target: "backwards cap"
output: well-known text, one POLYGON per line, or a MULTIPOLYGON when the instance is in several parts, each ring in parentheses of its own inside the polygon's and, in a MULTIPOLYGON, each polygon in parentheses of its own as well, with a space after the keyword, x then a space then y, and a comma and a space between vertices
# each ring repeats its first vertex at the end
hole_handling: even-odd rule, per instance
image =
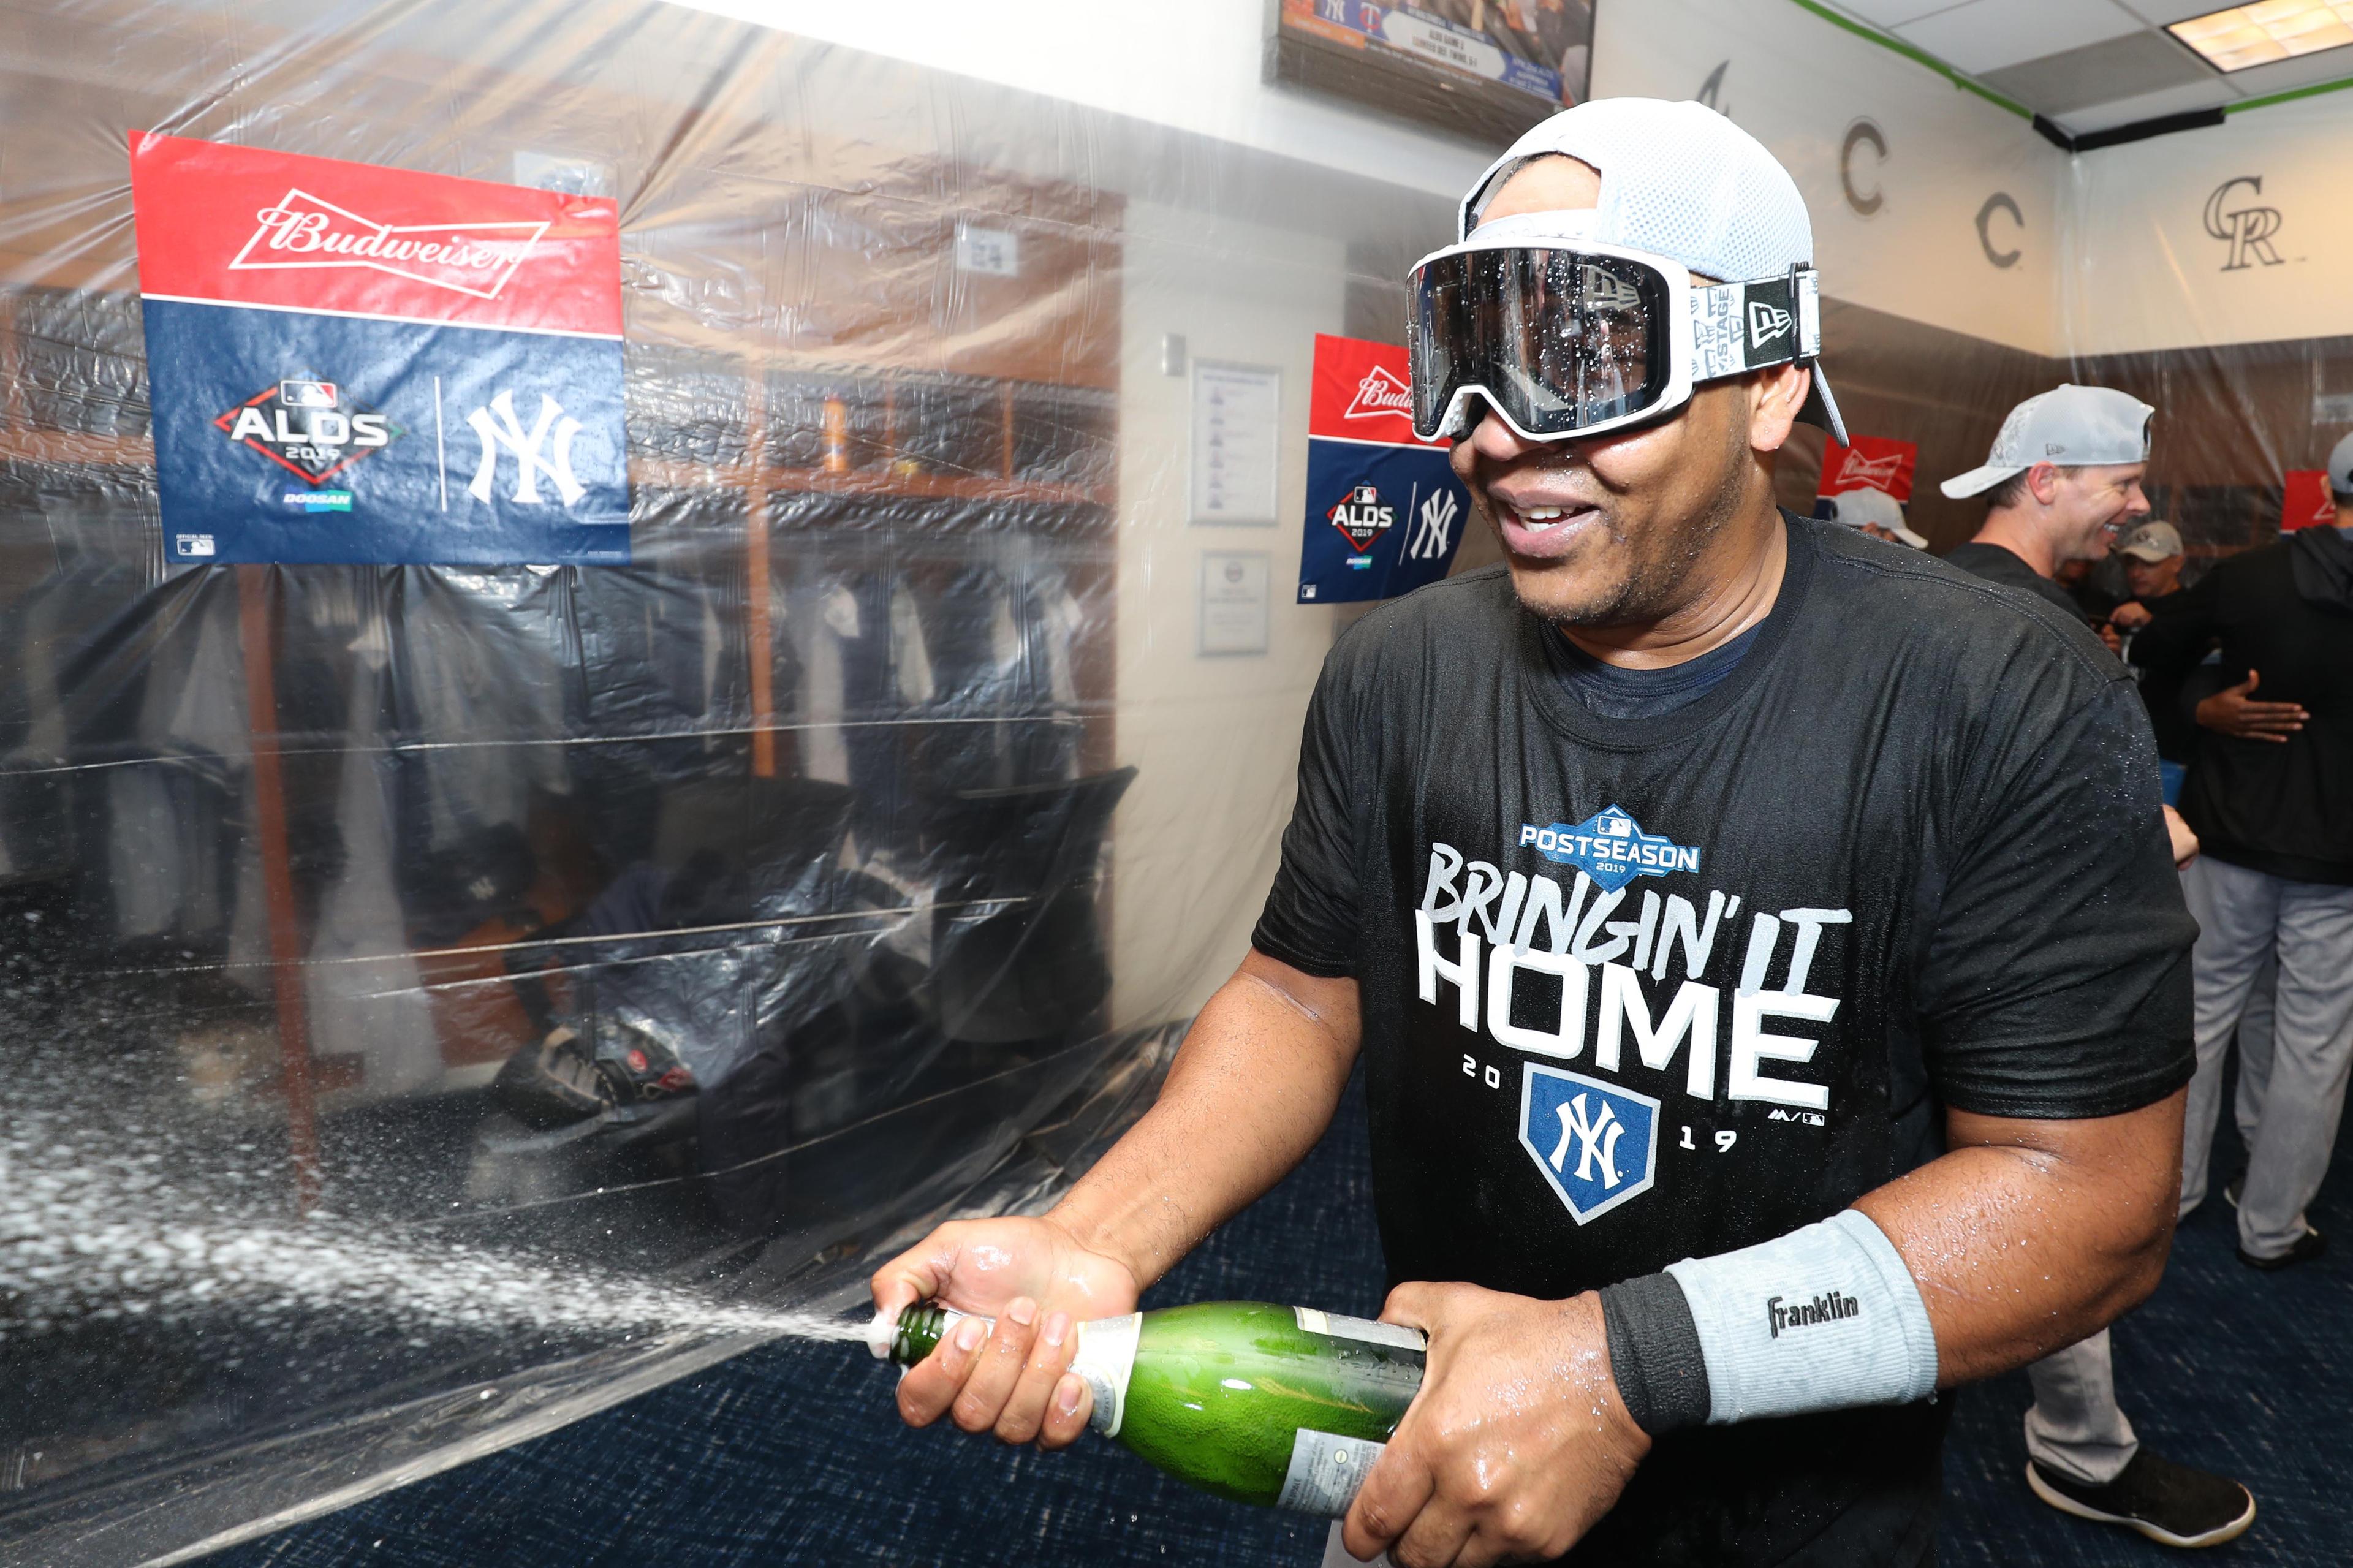
MULTIPOLYGON (((1762 143, 1718 112, 1696 102, 1636 98, 1592 100, 1552 116, 1525 133, 1478 178, 1461 205, 1457 240, 1468 238, 1495 190, 1521 165, 1546 155, 1567 155, 1587 163, 1599 174, 1599 194, 1588 240, 1654 254, 1719 282, 1746 282, 1784 275, 1794 266, 1811 266, 1813 250, 1809 210, 1791 176, 1762 143)), ((1817 363, 1803 417, 1845 438, 1837 406, 1817 363)))

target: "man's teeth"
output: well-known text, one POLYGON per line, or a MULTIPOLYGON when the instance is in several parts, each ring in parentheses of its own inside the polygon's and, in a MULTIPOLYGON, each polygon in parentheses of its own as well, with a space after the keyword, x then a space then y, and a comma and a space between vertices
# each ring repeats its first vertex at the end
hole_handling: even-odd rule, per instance
POLYGON ((1520 513, 1524 521, 1535 527, 1549 527, 1562 520, 1563 509, 1553 507, 1528 508, 1520 513))

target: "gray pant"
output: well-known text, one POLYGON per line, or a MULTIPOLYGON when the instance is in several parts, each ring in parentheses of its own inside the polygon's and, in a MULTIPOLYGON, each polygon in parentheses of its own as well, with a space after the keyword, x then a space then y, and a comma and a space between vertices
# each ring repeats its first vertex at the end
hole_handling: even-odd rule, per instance
POLYGON ((2028 1370, 2035 1398, 2024 1419, 2025 1442, 2030 1457, 2050 1469, 2087 1485, 2099 1486, 2113 1480, 2131 1460, 2139 1447, 2133 1428, 2116 1402, 2108 1331, 2105 1331, 2032 1363, 2028 1370))
MULTIPOLYGON (((2273 1258, 2285 1252, 2305 1231, 2304 1211, 2327 1175, 2353 1060, 2353 888, 2283 879, 2202 857, 2183 874, 2185 892, 2201 930, 2193 956, 2198 1068, 2190 1089, 2184 1138, 2183 1205, 2185 1212, 2206 1196, 2211 1140, 2219 1118, 2222 1059, 2268 958, 2278 965, 2267 1063, 2255 1063, 2253 1086, 2242 1086, 2239 1112, 2242 1130, 2253 1120, 2249 1167, 2238 1214, 2239 1244, 2250 1255, 2273 1258)), ((2261 1052, 2250 1050, 2242 1061, 2242 1075, 2261 1052)))

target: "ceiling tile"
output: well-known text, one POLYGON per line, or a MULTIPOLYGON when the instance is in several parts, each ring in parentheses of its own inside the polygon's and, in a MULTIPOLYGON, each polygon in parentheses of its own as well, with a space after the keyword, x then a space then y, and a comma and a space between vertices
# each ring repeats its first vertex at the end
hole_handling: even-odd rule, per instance
POLYGON ((1963 4, 1967 0, 1832 0, 1834 7, 1884 28, 1891 28, 1963 4))
POLYGON ((2211 82, 2218 74, 2191 53, 2158 32, 2143 30, 1979 74, 1982 82, 2041 112, 2056 117, 2068 110, 2179 86, 2211 82))
POLYGON ((2141 30, 2143 23, 2110 0, 1970 0, 1964 4, 1895 28, 1899 35, 1962 71, 1978 74, 2141 30))
POLYGON ((2205 15, 2244 0, 2115 0, 2121 5, 2151 24, 2158 26, 2205 15))
POLYGON ((2228 79, 2241 94, 2252 97, 2353 77, 2353 47, 2335 48, 2230 73, 2228 79))
POLYGON ((2218 77, 2210 81, 2179 86, 2052 115, 2070 133, 2079 135, 2138 121, 2227 105, 2239 100, 2227 79, 2218 77))

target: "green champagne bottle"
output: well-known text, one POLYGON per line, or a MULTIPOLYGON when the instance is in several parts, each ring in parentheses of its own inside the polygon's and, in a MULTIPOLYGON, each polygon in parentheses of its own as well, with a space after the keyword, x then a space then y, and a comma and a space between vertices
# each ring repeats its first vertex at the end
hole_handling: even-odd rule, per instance
MULTIPOLYGON (((1221 1498, 1336 1517, 1343 1514, 1421 1384, 1425 1338, 1412 1329, 1299 1308, 1239 1301, 1183 1306, 1078 1324, 1072 1367, 1092 1390, 1092 1426, 1168 1473, 1221 1498)), ((872 1342, 876 1354, 910 1367, 929 1354, 962 1314, 934 1305, 918 1305, 902 1311, 888 1342, 872 1342)))

